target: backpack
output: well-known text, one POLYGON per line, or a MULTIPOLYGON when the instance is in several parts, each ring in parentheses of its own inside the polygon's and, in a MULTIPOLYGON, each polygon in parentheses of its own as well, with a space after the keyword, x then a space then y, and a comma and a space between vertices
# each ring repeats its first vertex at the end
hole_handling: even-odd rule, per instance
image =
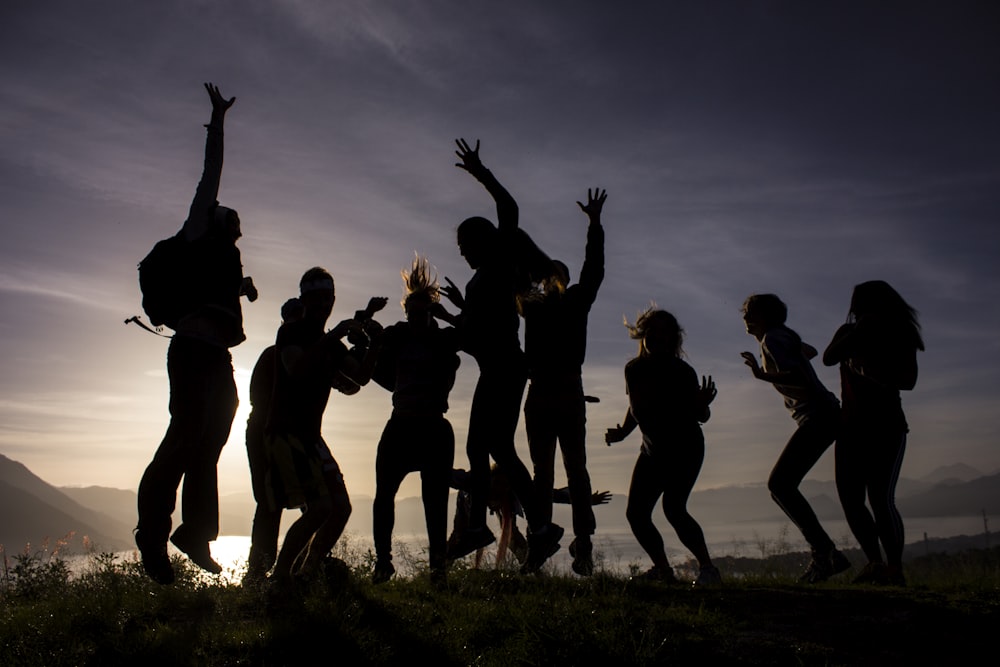
POLYGON ((142 307, 152 324, 157 327, 165 325, 174 330, 180 318, 190 311, 185 266, 189 257, 188 244, 180 233, 157 242, 149 253, 138 264, 139 284, 142 295, 142 307))

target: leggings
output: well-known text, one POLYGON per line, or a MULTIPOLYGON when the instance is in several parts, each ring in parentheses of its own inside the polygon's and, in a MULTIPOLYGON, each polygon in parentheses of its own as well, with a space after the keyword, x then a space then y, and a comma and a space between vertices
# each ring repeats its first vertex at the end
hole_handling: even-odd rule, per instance
POLYGON ((806 418, 795 431, 784 448, 769 477, 768 488, 774 500, 801 532, 813 551, 825 554, 834 548, 834 543, 824 530, 809 503, 799 490, 799 486, 806 474, 833 443, 836 437, 839 414, 837 405, 829 409, 806 418))
POLYGON ((454 456, 454 434, 450 423, 442 415, 401 416, 393 415, 386 425, 378 445, 376 464, 376 492, 373 508, 373 535, 378 559, 391 560, 391 538, 395 517, 394 509, 395 497, 401 483, 408 473, 417 471, 421 473, 422 495, 429 542, 429 563, 432 568, 444 568, 446 558, 448 497, 454 456))
POLYGON ((679 539, 694 555, 701 566, 711 565, 711 561, 701 527, 687 511, 686 504, 698 476, 704 457, 704 440, 684 443, 666 454, 650 455, 645 450, 641 451, 635 464, 629 489, 626 516, 636 539, 657 566, 669 566, 662 538, 652 520, 652 513, 658 499, 662 496, 662 507, 668 521, 674 529, 679 539))
POLYGON ((514 439, 527 377, 522 355, 510 358, 508 363, 480 364, 480 376, 475 389, 470 414, 467 444, 466 448, 472 476, 470 529, 485 528, 491 479, 489 460, 491 456, 509 477, 512 487, 524 510, 529 526, 533 530, 541 529, 546 523, 540 514, 530 473, 517 455, 514 439))
POLYGON ((851 424, 844 427, 835 449, 837 489, 849 527, 870 562, 883 562, 879 545, 883 546, 888 566, 901 567, 904 542, 903 522, 895 504, 895 491, 905 450, 907 428, 905 424, 896 426, 883 424, 851 424), (870 512, 865 504, 866 494, 871 507, 870 512))

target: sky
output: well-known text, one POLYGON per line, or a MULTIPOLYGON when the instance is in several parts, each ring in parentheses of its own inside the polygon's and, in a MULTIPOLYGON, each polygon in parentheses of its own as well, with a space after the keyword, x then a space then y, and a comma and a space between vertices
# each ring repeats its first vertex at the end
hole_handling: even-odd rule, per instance
MULTIPOLYGON (((454 139, 481 140, 481 158, 519 202, 522 228, 577 276, 583 257, 586 217, 576 205, 592 186, 606 188, 607 276, 590 316, 585 388, 602 402, 588 406, 590 470, 595 487, 625 493, 640 436, 607 448, 602 433, 626 412, 622 367, 637 351, 622 324, 652 302, 676 314, 686 332, 686 360, 720 388, 706 433, 706 459, 697 488, 763 482, 794 426, 776 391, 751 377, 739 354, 758 347, 744 331, 739 308, 749 293, 775 292, 789 305, 789 325, 821 351, 846 317, 852 286, 870 279, 888 280, 919 312, 926 344, 916 388, 903 396, 911 429, 902 475, 914 478, 959 461, 989 474, 1000 469, 1000 289, 1000 39, 1000 8, 993 2, 537 2, 166 0, 161 2, 6 0, 0 7, 0 450, 54 485, 135 488, 167 425, 166 341, 123 322, 141 312, 136 265, 154 243, 180 229, 200 175, 210 103, 202 84, 211 81, 236 100, 226 119, 226 156, 219 201, 241 213, 243 264, 262 296, 244 307, 247 341, 232 350, 241 405, 219 465, 221 493, 250 492, 244 440, 249 373, 260 352, 274 340, 281 302, 297 293, 298 277, 315 264, 333 272, 339 296, 330 327, 377 295, 390 297, 382 324, 402 319, 400 273, 417 251, 460 286, 472 276, 454 241, 458 222, 474 214, 496 219, 492 200, 476 181, 455 166, 454 139)), ((323 430, 352 493, 373 494, 375 446, 390 411, 390 394, 373 384, 354 397, 332 395, 323 430)), ((464 355, 449 414, 458 439, 456 466, 467 466, 463 448, 476 364, 464 355)), ((833 479, 832 449, 810 476, 833 479)), ((817 367, 824 384, 839 393, 837 369, 817 367)), ((412 475, 399 495, 418 495, 418 480, 412 475)), ((528 460, 522 424, 518 451, 528 460)))

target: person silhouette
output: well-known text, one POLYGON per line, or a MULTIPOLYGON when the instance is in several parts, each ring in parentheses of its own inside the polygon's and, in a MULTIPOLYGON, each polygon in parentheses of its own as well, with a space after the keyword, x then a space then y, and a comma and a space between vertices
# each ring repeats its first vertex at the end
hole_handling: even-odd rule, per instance
POLYGON ((322 418, 333 386, 345 393, 354 393, 369 381, 378 352, 380 325, 370 318, 386 305, 385 297, 373 297, 365 310, 324 333, 324 326, 332 311, 335 300, 334 280, 328 272, 318 266, 305 272, 300 281, 300 298, 305 312, 300 320, 283 324, 277 332, 274 389, 265 434, 265 444, 268 456, 267 496, 270 510, 300 508, 302 512, 286 533, 270 579, 274 586, 286 586, 295 574, 305 577, 314 574, 343 531, 352 510, 342 472, 321 435, 322 418), (355 343, 350 351, 342 341, 346 336, 355 343))
MULTIPOLYGON (((491 482, 488 506, 489 514, 497 516, 500 523, 501 533, 497 541, 495 564, 499 568, 507 557, 508 552, 512 553, 516 561, 522 565, 527 560, 528 542, 518 527, 516 518, 525 516, 523 508, 511 487, 509 478, 498 465, 494 464, 491 468, 491 482)), ((461 540, 463 532, 468 528, 471 510, 471 499, 469 491, 471 476, 465 469, 453 469, 451 477, 451 487, 458 490, 452 532, 448 539, 449 545, 461 540)), ((551 495, 554 503, 571 504, 571 495, 569 487, 551 489, 551 495)), ((596 491, 591 494, 588 499, 592 506, 607 504, 613 495, 608 491, 596 491)), ((485 547, 475 551, 474 568, 481 568, 485 547)))
POLYGON ((257 298, 252 279, 243 276, 241 257, 235 242, 241 237, 240 219, 235 210, 219 205, 217 199, 221 178, 224 151, 223 130, 225 115, 236 99, 225 99, 214 84, 205 84, 213 108, 207 134, 203 172, 180 234, 186 259, 184 270, 185 284, 176 288, 185 292, 184 314, 177 321, 167 354, 167 369, 170 388, 169 410, 171 417, 167 431, 139 483, 137 505, 138 521, 134 536, 145 572, 156 582, 169 585, 175 577, 167 552, 167 538, 201 568, 216 574, 223 568, 212 558, 209 543, 218 538, 219 522, 217 462, 229 435, 238 402, 230 349, 245 340, 240 297, 257 298), (182 478, 182 522, 171 535, 171 517, 182 478))
MULTIPOLYGON (((245 436, 252 489, 256 505, 251 532, 251 545, 247 562, 247 570, 243 578, 243 585, 261 584, 276 559, 281 515, 281 508, 271 509, 267 501, 267 475, 268 463, 265 442, 265 429, 270 408, 274 385, 276 358, 276 345, 270 345, 262 351, 252 371, 249 387, 250 413, 248 417, 245 436)), ((282 324, 297 321, 305 315, 301 299, 291 298, 284 303, 281 309, 282 324)))
POLYGON ((742 310, 746 331, 760 342, 761 364, 752 352, 747 351, 740 353, 755 378, 771 384, 783 396, 785 405, 798 425, 775 464, 768 480, 768 488, 773 499, 800 531, 811 548, 811 561, 800 579, 807 583, 818 583, 850 568, 850 561, 838 550, 822 526, 799 487, 806 474, 836 439, 839 417, 839 403, 834 395, 822 385, 809 360, 817 355, 816 349, 802 341, 796 332, 786 326, 787 306, 775 294, 753 294, 745 300, 742 310))
POLYGON ((447 284, 441 291, 461 312, 451 320, 459 332, 462 349, 476 360, 480 371, 470 413, 467 446, 472 482, 472 509, 469 529, 464 532, 462 540, 452 545, 448 555, 449 560, 460 558, 494 542, 495 537, 486 525, 490 478, 490 456, 503 467, 524 507, 529 528, 529 554, 522 568, 525 573, 537 572, 547 559, 558 550, 563 528, 545 519, 536 501, 530 474, 516 453, 514 440, 527 374, 526 366, 518 335, 519 321, 516 296, 555 271, 553 264, 518 226, 518 207, 514 199, 479 159, 479 141, 473 149, 464 139, 456 140, 460 162, 456 165, 476 178, 493 197, 497 208, 497 226, 483 217, 470 217, 459 224, 457 236, 460 252, 475 272, 466 287, 465 295, 446 277, 447 284))
POLYGON ((542 520, 551 521, 552 513, 556 444, 558 440, 566 473, 572 507, 574 539, 570 545, 573 572, 588 577, 593 573, 592 538, 597 526, 591 501, 591 483, 586 464, 586 414, 582 378, 582 366, 585 357, 588 316, 604 276, 604 231, 600 221, 606 193, 598 188, 588 192, 587 204, 576 202, 589 219, 585 258, 578 283, 570 285, 568 268, 557 260, 558 275, 545 281, 535 292, 520 300, 520 309, 525 321, 525 352, 530 380, 524 407, 525 425, 533 467, 535 491, 542 520))
POLYGON ((686 505, 703 463, 705 447, 701 424, 710 418, 709 406, 718 392, 711 376, 703 376, 700 385, 694 369, 681 359, 683 332, 675 317, 667 311, 650 307, 637 318, 635 325, 626 324, 631 338, 639 341, 639 354, 625 365, 625 376, 629 405, 622 423, 607 430, 605 440, 608 445, 622 441, 638 426, 642 435, 642 446, 634 467, 628 494, 626 517, 637 540, 653 562, 652 568, 640 576, 644 580, 677 583, 666 554, 662 538, 652 520, 652 511, 661 495, 664 513, 680 540, 696 557, 700 570, 694 585, 711 585, 721 583, 720 571, 713 564, 700 526, 687 510, 686 505))
POLYGON ((440 287, 426 259, 417 256, 409 270, 402 272, 406 293, 403 304, 406 319, 386 328, 381 337, 381 348, 372 379, 392 393, 393 410, 379 441, 376 459, 376 492, 373 505, 373 533, 376 555, 372 578, 375 583, 387 582, 395 572, 391 550, 395 495, 408 472, 420 471, 422 495, 429 542, 429 567, 432 580, 440 582, 445 578, 449 484, 454 458, 455 439, 451 424, 444 416, 448 409, 448 396, 453 386, 460 361, 458 356, 459 342, 455 328, 438 326, 433 314, 440 309, 440 287))
POLYGON ((823 361, 827 366, 839 365, 841 378, 842 424, 835 450, 836 483, 845 518, 868 561, 854 582, 905 586, 902 558, 905 537, 902 519, 895 503, 895 489, 904 456, 908 427, 902 407, 900 391, 914 389, 918 373, 916 353, 925 349, 916 312, 886 281, 874 280, 859 284, 853 289, 847 322, 838 329, 823 355, 823 361), (865 506, 866 494, 872 510, 865 506), (880 544, 886 555, 883 560, 880 544))

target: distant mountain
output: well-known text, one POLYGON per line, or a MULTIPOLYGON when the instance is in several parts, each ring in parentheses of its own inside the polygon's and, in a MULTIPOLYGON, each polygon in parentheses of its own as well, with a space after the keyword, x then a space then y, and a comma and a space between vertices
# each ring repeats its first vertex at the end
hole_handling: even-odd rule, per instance
MULTIPOLYGON (((102 487, 56 488, 43 481, 18 462, 0 455, 0 541, 11 553, 20 551, 26 543, 38 544, 47 537, 51 543, 74 531, 73 551, 82 552, 81 540, 85 534, 102 550, 132 549, 133 545, 131 532, 136 522, 136 495, 134 491, 102 487)), ((977 515, 984 510, 990 515, 1000 515, 1000 472, 959 482, 958 477, 974 475, 975 469, 960 464, 943 468, 920 480, 901 479, 897 489, 897 502, 904 517, 937 517, 977 515)), ((701 523, 714 523, 783 521, 785 516, 772 500, 764 482, 703 490, 693 493, 689 505, 701 523)), ((250 532, 255 505, 251 493, 226 494, 220 498, 220 524, 223 535, 246 535, 250 532)), ((821 520, 843 519, 834 481, 805 480, 800 488, 821 520)), ((425 523, 421 499, 417 497, 396 498, 396 535, 425 534, 425 523)), ((353 510, 347 531, 370 536, 372 523, 372 497, 356 495, 351 498, 353 510)), ((616 494, 613 502, 623 518, 625 494, 616 494)), ((287 528, 298 514, 290 511, 284 514, 283 528, 287 528)), ((449 508, 454 509, 454 493, 449 508)), ((175 514, 175 526, 180 517, 175 514)))
POLYGON ((80 505, 64 493, 40 479, 20 463, 0 454, 0 541, 9 553, 18 553, 28 544, 38 545, 47 539, 50 545, 72 533, 68 546, 74 553, 82 553, 84 549, 83 540, 85 536, 100 550, 121 550, 129 547, 131 527, 104 514, 80 505))
POLYGON ((950 516, 966 516, 977 515, 984 511, 989 515, 1000 514, 1000 473, 988 476, 981 476, 967 482, 958 482, 950 479, 920 494, 899 499, 897 504, 903 516, 937 517, 950 516))
POLYGON ((921 479, 932 484, 963 482, 968 482, 980 477, 984 476, 984 473, 974 468, 963 463, 958 463, 947 466, 943 466, 936 469, 921 479))

